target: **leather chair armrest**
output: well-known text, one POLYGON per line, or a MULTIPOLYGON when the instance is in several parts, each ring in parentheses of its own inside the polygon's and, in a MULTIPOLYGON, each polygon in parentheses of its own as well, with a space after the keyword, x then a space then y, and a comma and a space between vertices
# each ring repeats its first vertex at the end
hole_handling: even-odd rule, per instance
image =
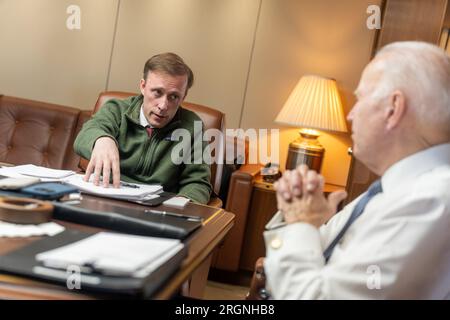
POLYGON ((211 196, 211 197, 207 205, 213 207, 218 208, 222 208, 223 204, 222 200, 219 197, 215 196, 211 196))
POLYGON ((246 174, 247 174, 254 178, 259 174, 261 169, 263 166, 259 164, 244 164, 237 170, 233 173, 246 174))
POLYGON ((0 167, 11 167, 16 165, 13 164, 4 162, 0 162, 0 167))
POLYGON ((250 204, 254 180, 260 171, 261 165, 243 165, 237 170, 231 176, 225 211, 226 210, 235 214, 235 222, 234 227, 230 230, 214 259, 213 266, 215 268, 230 271, 237 271, 239 268, 240 257, 247 219, 248 211, 250 204))
POLYGON ((89 164, 89 160, 86 159, 82 157, 80 157, 80 160, 78 164, 78 168, 80 169, 80 172, 86 172, 88 164, 89 164))
POLYGON ((253 274, 249 291, 246 297, 246 300, 266 300, 270 297, 265 287, 266 283, 266 278, 264 270, 264 256, 257 259, 255 266, 255 270, 253 274))
POLYGON ((91 118, 91 111, 88 110, 84 110, 80 112, 75 130, 71 139, 69 143, 68 150, 65 159, 64 165, 63 169, 68 169, 76 171, 78 170, 80 160, 80 156, 76 154, 73 148, 73 144, 83 125, 83 124, 91 118))

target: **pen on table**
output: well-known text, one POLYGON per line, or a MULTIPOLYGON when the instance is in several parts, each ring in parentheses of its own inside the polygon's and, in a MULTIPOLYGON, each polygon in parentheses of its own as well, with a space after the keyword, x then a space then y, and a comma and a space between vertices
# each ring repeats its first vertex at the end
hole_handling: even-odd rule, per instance
POLYGON ((182 214, 171 212, 156 210, 149 209, 144 211, 147 213, 151 213, 161 215, 171 216, 174 217, 183 218, 189 220, 198 221, 202 221, 203 219, 203 218, 196 216, 194 216, 182 214))
MULTIPOLYGON (((141 188, 137 185, 132 183, 128 183, 126 182, 120 181, 120 186, 125 187, 127 187, 137 189, 141 188)), ((103 181, 103 177, 101 174, 100 179, 100 181, 103 181)), ((112 184, 112 182, 110 179, 110 183, 112 184)))
POLYGON ((141 188, 137 185, 133 184, 124 182, 120 182, 120 185, 124 187, 126 187, 138 189, 141 188))

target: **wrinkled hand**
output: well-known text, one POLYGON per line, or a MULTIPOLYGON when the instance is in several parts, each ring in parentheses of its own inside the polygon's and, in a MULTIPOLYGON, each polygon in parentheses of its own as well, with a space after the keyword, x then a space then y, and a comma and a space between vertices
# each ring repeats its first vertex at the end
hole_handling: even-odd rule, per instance
POLYGON ((119 154, 117 146, 114 140, 109 137, 101 137, 96 140, 86 172, 84 177, 84 181, 89 181, 91 174, 94 174, 93 183, 98 186, 100 182, 100 176, 103 176, 102 182, 104 187, 109 187, 110 174, 112 169, 113 181, 113 186, 119 189, 120 183, 120 173, 119 154))
POLYGON ((323 176, 312 170, 309 170, 306 165, 300 165, 297 169, 285 172, 281 178, 274 185, 277 197, 278 209, 282 212, 287 223, 304 222, 309 223, 317 227, 319 227, 331 218, 336 212, 338 204, 348 195, 345 191, 337 191, 332 193, 326 198, 323 193, 324 180, 323 176))

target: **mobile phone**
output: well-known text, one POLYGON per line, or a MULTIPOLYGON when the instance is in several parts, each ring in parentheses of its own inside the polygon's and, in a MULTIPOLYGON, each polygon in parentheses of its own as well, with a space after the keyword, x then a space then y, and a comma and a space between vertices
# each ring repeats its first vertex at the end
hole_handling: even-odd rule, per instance
POLYGON ((74 193, 80 191, 78 189, 72 186, 64 184, 58 183, 49 182, 47 183, 40 183, 21 189, 21 193, 40 199, 45 200, 56 200, 62 197, 67 194, 74 193))

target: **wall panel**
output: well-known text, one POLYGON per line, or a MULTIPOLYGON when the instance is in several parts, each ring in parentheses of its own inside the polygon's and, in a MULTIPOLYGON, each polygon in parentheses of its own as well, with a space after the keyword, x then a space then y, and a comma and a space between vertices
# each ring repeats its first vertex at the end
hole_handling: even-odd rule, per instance
MULTIPOLYGON (((341 91, 346 113, 351 109, 354 101, 352 92, 356 89, 361 72, 369 60, 373 41, 374 31, 367 28, 366 23, 367 15, 366 10, 370 4, 379 4, 381 1, 363 0, 348 0, 338 1, 318 0, 314 1, 302 0, 285 0, 281 2, 276 0, 263 0, 250 73, 247 93, 241 126, 245 128, 282 128, 281 135, 280 161, 283 169, 287 155, 287 146, 297 135, 297 130, 280 126, 274 123, 275 118, 292 90, 301 76, 307 74, 315 74, 335 78, 341 91)), ((329 183, 345 185, 350 161, 346 151, 351 142, 349 136, 345 134, 329 135, 325 133, 319 139, 326 149, 322 172, 329 183)))
POLYGON ((0 93, 32 99, 61 104, 87 109, 91 109, 99 92, 105 88, 118 0, 1 0, 0 5, 0 93), (81 10, 81 30, 69 30, 66 26, 66 21, 69 16, 66 12, 68 5, 78 5, 81 10))
POLYGON ((145 61, 154 54, 170 51, 179 54, 193 69, 195 76, 195 83, 185 100, 214 107, 227 113, 227 127, 237 127, 242 104, 255 26, 260 0, 188 0, 121 0, 120 10, 109 84, 108 88, 112 90, 120 90, 137 91, 145 61))

